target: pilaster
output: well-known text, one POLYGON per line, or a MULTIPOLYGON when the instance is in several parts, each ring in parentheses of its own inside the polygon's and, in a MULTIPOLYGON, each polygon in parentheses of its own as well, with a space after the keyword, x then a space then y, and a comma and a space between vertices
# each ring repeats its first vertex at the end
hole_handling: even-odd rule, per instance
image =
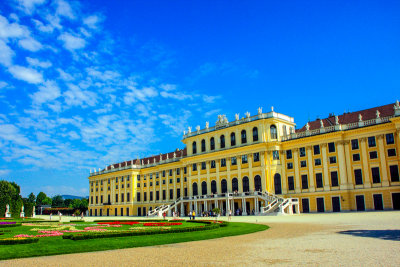
POLYGON ((389 186, 388 173, 386 162, 386 156, 384 142, 384 135, 382 134, 377 136, 378 142, 379 160, 380 158, 382 185, 384 187, 389 186))

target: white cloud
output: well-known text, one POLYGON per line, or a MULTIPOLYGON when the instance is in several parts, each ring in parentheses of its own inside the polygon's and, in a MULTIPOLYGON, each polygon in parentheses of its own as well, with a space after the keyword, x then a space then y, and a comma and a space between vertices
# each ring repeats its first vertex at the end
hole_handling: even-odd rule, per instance
POLYGON ((69 33, 63 33, 57 38, 60 40, 64 42, 64 48, 71 51, 78 49, 84 48, 86 45, 86 41, 83 39, 79 37, 73 35, 69 33))
POLYGON ((191 117, 191 112, 187 110, 185 110, 180 112, 173 115, 165 114, 160 114, 159 117, 162 121, 163 124, 172 129, 173 133, 178 136, 181 135, 186 127, 188 119, 191 117))
POLYGON ((43 48, 42 44, 36 40, 30 37, 28 38, 26 38, 19 41, 18 44, 23 48, 30 51, 35 52, 43 48))
POLYGON ((35 92, 31 97, 33 101, 34 104, 36 104, 40 105, 47 102, 52 101, 58 98, 61 94, 60 90, 56 83, 53 81, 46 81, 43 85, 39 87, 39 91, 35 92))
POLYGON ((171 91, 176 90, 177 86, 174 84, 161 84, 159 87, 164 90, 167 91, 171 91))
POLYGON ((68 84, 69 90, 67 91, 63 94, 65 99, 66 104, 70 106, 83 106, 83 107, 87 105, 89 106, 93 106, 95 105, 97 101, 97 97, 95 93, 87 90, 84 90, 73 84, 68 84))
POLYGON ((64 80, 65 81, 70 81, 74 79, 69 73, 67 73, 61 69, 59 68, 57 68, 57 72, 59 72, 59 75, 60 79, 64 80))
POLYGON ((0 169, 0 176, 1 178, 5 178, 7 174, 8 175, 10 172, 10 170, 4 169, 0 169))
POLYGON ((52 66, 52 63, 49 61, 41 61, 35 58, 27 57, 26 58, 26 59, 29 64, 30 65, 35 67, 48 68, 52 66))
POLYGON ((34 69, 28 68, 21 66, 16 65, 9 67, 9 71, 13 76, 14 78, 25 81, 29 83, 35 84, 42 83, 43 81, 43 75, 34 69))
POLYGON ((53 31, 54 30, 54 26, 50 24, 46 25, 44 25, 44 23, 38 20, 34 19, 31 20, 34 22, 34 23, 37 29, 42 32, 46 32, 49 33, 53 31))
POLYGON ((98 25, 96 25, 102 21, 102 18, 97 15, 92 15, 88 17, 86 17, 83 21, 83 23, 88 27, 92 29, 97 29, 98 27, 98 25))
POLYGON ((27 138, 22 134, 20 133, 18 128, 16 126, 9 124, 0 124, 0 140, 10 141, 11 142, 16 145, 27 146, 31 144, 31 143, 28 138, 27 138))
POLYGON ((6 82, 2 81, 0 81, 0 89, 1 89, 5 88, 8 84, 6 82))
POLYGON ((9 16, 9 18, 15 21, 15 22, 19 22, 19 18, 15 13, 11 13, 9 16))
POLYGON ((192 99, 192 96, 190 95, 185 94, 180 92, 176 93, 171 93, 164 91, 160 93, 161 96, 165 98, 172 98, 178 100, 192 99))
POLYGON ((56 13, 57 15, 66 17, 70 19, 75 19, 75 15, 72 8, 69 3, 63 0, 56 0, 55 2, 57 7, 56 9, 56 13))
POLYGON ((12 59, 15 54, 13 50, 2 40, 0 38, 0 64, 4 65, 5 66, 10 66, 12 63, 12 59))
POLYGON ((0 38, 8 39, 9 38, 17 38, 26 37, 30 34, 28 30, 24 27, 16 23, 9 23, 7 19, 7 18, 4 17, 0 15, 0 38))
POLYGON ((220 98, 220 96, 213 96, 203 95, 203 101, 210 104, 214 103, 214 102, 220 98))
POLYGON ((32 14, 37 6, 44 4, 47 1, 45 0, 16 0, 18 3, 19 4, 18 7, 27 14, 32 14))
POLYGON ((120 76, 120 74, 116 72, 108 70, 104 72, 99 71, 95 68, 91 67, 90 68, 86 68, 87 73, 91 76, 104 81, 109 80, 115 79, 116 78, 120 76))
POLYGON ((220 109, 215 109, 211 110, 205 113, 204 116, 206 117, 210 117, 210 116, 218 113, 222 110, 220 109))
POLYGON ((131 91, 126 93, 124 97, 124 103, 128 105, 136 102, 139 101, 145 102, 150 98, 156 97, 158 94, 158 92, 152 87, 147 87, 140 90, 135 88, 131 89, 131 91))

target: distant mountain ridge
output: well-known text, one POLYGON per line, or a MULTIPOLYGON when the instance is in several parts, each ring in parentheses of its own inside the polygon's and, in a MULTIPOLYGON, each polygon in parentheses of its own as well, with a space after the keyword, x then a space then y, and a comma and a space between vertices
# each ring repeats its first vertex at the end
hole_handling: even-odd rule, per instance
POLYGON ((87 198, 89 197, 85 197, 70 195, 61 195, 64 200, 69 199, 82 199, 87 198))

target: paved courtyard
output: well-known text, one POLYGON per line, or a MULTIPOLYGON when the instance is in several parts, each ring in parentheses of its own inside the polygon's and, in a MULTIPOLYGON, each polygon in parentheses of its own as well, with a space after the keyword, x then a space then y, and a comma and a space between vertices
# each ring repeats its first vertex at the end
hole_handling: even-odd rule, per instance
POLYGON ((233 217, 232 221, 262 223, 272 227, 265 231, 247 235, 167 245, 96 252, 0 261, 0 266, 263 266, 270 265, 293 266, 400 266, 400 212, 392 211, 382 212, 307 214, 290 216, 240 217, 233 217))

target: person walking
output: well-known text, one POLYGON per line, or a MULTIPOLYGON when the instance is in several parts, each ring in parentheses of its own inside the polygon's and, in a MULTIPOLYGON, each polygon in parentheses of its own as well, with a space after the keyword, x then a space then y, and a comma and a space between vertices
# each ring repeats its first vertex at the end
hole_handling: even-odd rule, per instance
POLYGON ((192 216, 193 220, 195 220, 195 216, 196 214, 194 210, 193 209, 192 216))
POLYGON ((191 212, 190 210, 189 215, 190 220, 192 220, 192 210, 191 212))
POLYGON ((166 218, 166 212, 164 212, 163 215, 164 221, 166 218))
POLYGON ((229 212, 228 221, 231 221, 232 212, 230 209, 229 212))

